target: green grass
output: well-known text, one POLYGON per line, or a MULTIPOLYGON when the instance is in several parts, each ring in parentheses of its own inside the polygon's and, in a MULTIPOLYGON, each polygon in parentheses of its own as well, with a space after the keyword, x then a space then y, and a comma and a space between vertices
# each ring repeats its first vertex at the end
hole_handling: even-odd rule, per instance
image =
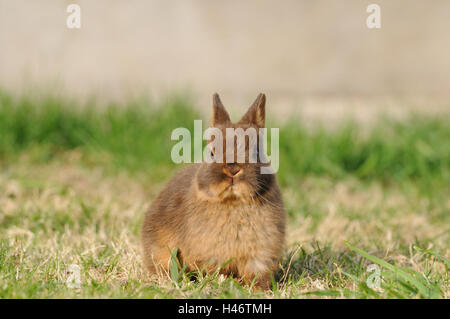
MULTIPOLYGON (((146 276, 140 258, 139 232, 144 212, 170 175, 179 167, 170 161, 170 133, 176 126, 192 129, 194 119, 204 119, 189 100, 178 94, 158 102, 147 99, 139 99, 123 104, 103 105, 91 100, 80 106, 77 101, 55 96, 16 96, 0 91, 0 298, 108 297, 127 298, 230 298, 265 297, 288 298, 335 297, 368 298, 445 298, 449 297, 450 167, 450 120, 448 115, 439 117, 413 115, 400 122, 381 117, 370 128, 354 123, 344 123, 331 130, 321 127, 307 129, 299 118, 280 125, 280 169, 278 175, 289 216, 287 249, 279 271, 275 274, 272 292, 254 292, 233 280, 214 274, 206 276, 198 273, 195 281, 180 268, 172 267, 170 274, 155 281, 146 276), (70 289, 65 285, 67 267, 74 263, 81 267, 82 289, 70 289), (366 268, 371 264, 377 264, 381 272, 380 289, 371 289, 366 282, 371 274, 366 268)), ((268 106, 268 119, 273 110, 268 106)))
POLYGON ((355 124, 347 124, 332 133, 322 128, 317 129, 311 133, 299 125, 298 121, 290 123, 282 128, 280 134, 283 139, 281 143, 282 149, 281 155, 287 172, 295 172, 302 175, 307 174, 327 175, 334 178, 341 178, 348 174, 354 175, 358 178, 370 180, 399 181, 406 179, 425 181, 430 181, 437 178, 449 182, 450 154, 450 119, 425 118, 417 116, 412 116, 404 122, 398 122, 381 118, 368 133, 364 134, 363 129, 355 124))
MULTIPOLYGON (((37 100, 26 96, 16 98, 0 93, 0 158, 5 159, 10 156, 39 146, 41 159, 48 160, 58 156, 58 152, 79 148, 95 158, 95 154, 107 154, 115 165, 129 169, 143 171, 162 166, 173 166, 168 155, 174 143, 170 139, 170 132, 177 127, 187 127, 192 131, 194 119, 203 119, 189 102, 178 96, 166 99, 160 106, 145 99, 133 101, 125 105, 111 104, 99 111, 93 101, 80 106, 74 102, 52 96, 45 96, 37 100)), ((448 183, 450 179, 450 118, 431 118, 411 116, 407 121, 397 122, 381 118, 369 133, 354 123, 344 124, 332 133, 321 127, 312 131, 306 129, 298 119, 281 126, 280 157, 283 161, 280 177, 284 182, 309 174, 324 175, 339 179, 350 174, 362 179, 372 179, 400 181, 406 179, 429 181, 437 178, 448 183)))
POLYGON ((4 160, 10 159, 24 151, 31 153, 35 160, 47 161, 58 157, 60 153, 68 150, 81 149, 85 157, 87 163, 102 164, 104 160, 116 167, 123 167, 129 170, 152 171, 164 167, 173 166, 167 157, 171 148, 170 134, 173 128, 180 127, 192 128, 194 119, 199 118, 198 114, 192 107, 179 97, 175 96, 167 99, 164 104, 156 106, 149 101, 144 99, 130 102, 126 105, 109 104, 102 111, 98 111, 94 102, 89 102, 81 106, 72 101, 48 95, 36 100, 26 96, 16 99, 2 93, 0 98, 0 157, 4 160))

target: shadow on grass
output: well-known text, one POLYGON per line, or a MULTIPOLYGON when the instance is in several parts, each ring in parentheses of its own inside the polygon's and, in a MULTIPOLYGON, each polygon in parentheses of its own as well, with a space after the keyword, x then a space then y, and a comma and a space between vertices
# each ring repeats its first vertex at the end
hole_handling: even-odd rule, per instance
POLYGON ((290 285, 305 285, 309 291, 302 293, 304 295, 334 297, 365 298, 445 298, 445 288, 447 284, 448 273, 450 262, 443 256, 433 250, 426 250, 414 245, 412 248, 415 252, 413 265, 422 262, 426 263, 425 271, 419 272, 410 267, 396 265, 395 261, 387 262, 384 257, 376 257, 383 252, 368 253, 352 244, 345 242, 349 249, 334 251, 329 246, 321 247, 318 242, 312 243, 313 250, 309 253, 300 245, 291 248, 281 262, 280 269, 274 277, 278 285, 277 289, 282 290, 290 285), (440 263, 445 266, 446 271, 444 276, 436 268, 432 270, 429 265, 434 265, 440 263))
POLYGON ((364 265, 365 261, 360 256, 349 250, 345 250, 335 251, 328 245, 321 246, 319 242, 315 241, 311 243, 312 251, 307 251, 303 245, 298 244, 290 248, 285 255, 280 264, 279 270, 274 274, 274 280, 282 286, 290 282, 297 281, 307 277, 320 280, 327 279, 336 280, 336 273, 340 271, 349 272, 360 276, 364 269, 364 265))

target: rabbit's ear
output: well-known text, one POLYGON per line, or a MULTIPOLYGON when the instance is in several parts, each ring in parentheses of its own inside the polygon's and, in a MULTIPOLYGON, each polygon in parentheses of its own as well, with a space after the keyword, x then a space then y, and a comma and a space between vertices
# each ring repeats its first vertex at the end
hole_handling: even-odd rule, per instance
POLYGON ((213 97, 213 107, 211 121, 211 126, 213 127, 217 125, 218 124, 222 124, 226 123, 231 122, 229 115, 225 109, 225 108, 222 103, 218 94, 214 92, 213 97))
POLYGON ((245 123, 254 124, 260 128, 266 127, 265 126, 265 105, 266 99, 265 94, 261 93, 260 93, 247 112, 242 118, 239 122, 240 123, 245 123))

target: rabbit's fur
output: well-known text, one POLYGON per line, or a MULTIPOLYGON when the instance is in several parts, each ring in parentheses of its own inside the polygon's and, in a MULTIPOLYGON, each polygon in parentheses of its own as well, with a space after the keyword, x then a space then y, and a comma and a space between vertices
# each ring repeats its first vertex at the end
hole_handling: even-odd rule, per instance
MULTIPOLYGON (((169 270, 170 262, 170 255, 174 248, 178 248, 178 259, 190 269, 201 269, 211 272, 231 260, 221 269, 221 273, 238 277, 248 284, 255 280, 255 285, 265 289, 269 288, 271 283, 271 275, 276 269, 283 250, 285 234, 285 212, 280 192, 274 174, 261 174, 260 169, 263 163, 223 163, 203 163, 188 165, 174 176, 152 204, 145 217, 142 232, 142 238, 144 253, 144 261, 151 274, 169 270)), ((265 126, 265 94, 260 94, 243 118, 238 123, 232 123, 217 94, 213 95, 213 111, 211 126, 221 129, 225 137, 225 128, 244 128, 253 127, 257 129, 265 126)), ((250 145, 246 144, 247 152, 250 145)), ((224 146, 224 156, 227 151, 224 146)))

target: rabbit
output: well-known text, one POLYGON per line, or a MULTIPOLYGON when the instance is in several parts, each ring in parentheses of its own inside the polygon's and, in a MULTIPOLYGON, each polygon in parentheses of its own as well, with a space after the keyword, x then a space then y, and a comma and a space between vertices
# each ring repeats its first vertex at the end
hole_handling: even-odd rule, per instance
MULTIPOLYGON (((276 270, 284 248, 286 214, 275 174, 261 174, 260 168, 266 164, 260 162, 228 163, 224 160, 221 164, 218 160, 211 162, 206 162, 190 164, 175 174, 151 205, 145 216, 142 229, 143 260, 148 270, 154 274, 169 270, 171 259, 171 253, 176 247, 179 260, 190 270, 199 269, 211 273, 220 268, 220 273, 237 278, 242 283, 265 290, 270 289, 272 282, 271 276, 276 270)), ((265 95, 261 93, 239 122, 233 123, 216 92, 213 99, 211 126, 219 129, 225 133, 225 128, 265 128, 265 95)), ((230 150, 227 145, 223 151, 225 157, 230 150)), ((246 143, 246 152, 250 152, 250 143, 246 143)), ((214 156, 213 149, 210 156, 214 156)))

